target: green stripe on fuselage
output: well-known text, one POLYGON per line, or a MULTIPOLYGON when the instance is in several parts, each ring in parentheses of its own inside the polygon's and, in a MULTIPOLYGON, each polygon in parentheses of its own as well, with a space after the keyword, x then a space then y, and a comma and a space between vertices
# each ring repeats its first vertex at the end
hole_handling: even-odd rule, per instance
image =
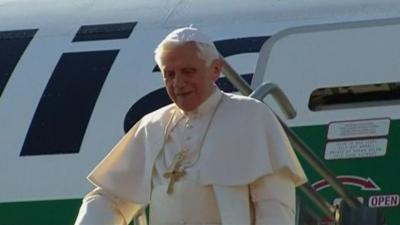
POLYGON ((40 201, 22 202, 4 203, 0 203, 0 224, 3 225, 73 225, 82 201, 81 199, 72 199, 70 200, 62 200, 40 201))

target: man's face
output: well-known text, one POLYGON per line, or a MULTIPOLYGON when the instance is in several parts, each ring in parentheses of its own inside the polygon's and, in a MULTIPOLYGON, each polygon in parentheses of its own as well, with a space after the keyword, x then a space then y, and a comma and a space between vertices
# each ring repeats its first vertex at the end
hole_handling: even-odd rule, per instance
POLYGON ((214 87, 214 83, 219 76, 222 66, 222 60, 216 60, 209 66, 207 66, 204 60, 198 56, 198 51, 196 45, 193 43, 185 43, 166 50, 161 58, 160 66, 163 76, 165 85, 169 96, 175 103, 178 107, 185 111, 191 111, 196 109, 213 91, 214 87))

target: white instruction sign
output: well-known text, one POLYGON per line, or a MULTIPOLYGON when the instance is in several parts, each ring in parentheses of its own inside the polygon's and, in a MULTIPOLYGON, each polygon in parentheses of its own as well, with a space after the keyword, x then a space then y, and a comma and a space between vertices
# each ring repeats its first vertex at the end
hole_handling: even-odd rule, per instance
POLYGON ((387 138, 379 138, 377 139, 370 139, 356 140, 342 141, 328 142, 326 146, 325 153, 325 159, 329 160, 334 159, 346 159, 353 158, 374 157, 383 156, 386 154, 387 142, 387 138))
POLYGON ((393 194, 395 195, 385 195, 371 196, 369 199, 368 204, 370 208, 392 207, 396 207, 399 206, 400 202, 400 196, 397 194, 393 194))
POLYGON ((356 138, 380 136, 385 136, 389 134, 390 119, 386 118, 382 118, 384 119, 364 120, 352 121, 334 122, 329 124, 328 135, 328 140, 340 139, 351 138, 356 138))

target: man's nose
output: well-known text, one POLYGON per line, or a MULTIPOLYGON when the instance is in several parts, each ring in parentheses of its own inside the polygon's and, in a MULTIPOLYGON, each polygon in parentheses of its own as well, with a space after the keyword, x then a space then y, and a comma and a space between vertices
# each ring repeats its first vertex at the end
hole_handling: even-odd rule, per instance
POLYGON ((173 83, 175 88, 180 88, 184 87, 185 83, 184 77, 180 74, 177 74, 175 77, 174 81, 173 83))

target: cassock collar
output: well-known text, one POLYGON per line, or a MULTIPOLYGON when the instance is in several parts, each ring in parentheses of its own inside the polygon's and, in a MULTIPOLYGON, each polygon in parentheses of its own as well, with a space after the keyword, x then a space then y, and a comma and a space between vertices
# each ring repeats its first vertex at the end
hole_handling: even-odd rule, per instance
POLYGON ((204 101, 200 104, 198 108, 192 111, 188 112, 182 110, 178 108, 177 113, 178 114, 177 116, 178 118, 182 118, 182 116, 186 116, 190 118, 196 117, 197 116, 201 116, 208 113, 213 112, 213 110, 217 107, 218 103, 222 97, 222 94, 220 90, 216 87, 214 88, 214 92, 204 101))

